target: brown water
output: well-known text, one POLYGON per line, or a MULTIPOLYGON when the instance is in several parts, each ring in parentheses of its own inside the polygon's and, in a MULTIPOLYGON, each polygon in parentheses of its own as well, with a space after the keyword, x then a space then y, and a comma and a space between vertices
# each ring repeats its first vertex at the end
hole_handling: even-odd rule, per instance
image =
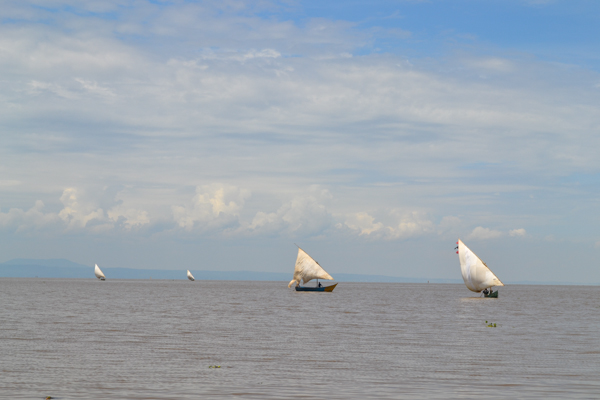
POLYGON ((236 398, 243 399, 318 398, 341 399, 553 398, 587 399, 600 397, 600 304, 597 287, 569 286, 510 286, 500 289, 500 299, 484 299, 456 284, 374 284, 340 283, 333 293, 298 293, 287 288, 285 282, 175 281, 15 279, 0 279, 0 399, 42 399, 49 395, 58 399, 159 399, 236 398), (487 328, 485 320, 498 324, 496 328, 487 328))

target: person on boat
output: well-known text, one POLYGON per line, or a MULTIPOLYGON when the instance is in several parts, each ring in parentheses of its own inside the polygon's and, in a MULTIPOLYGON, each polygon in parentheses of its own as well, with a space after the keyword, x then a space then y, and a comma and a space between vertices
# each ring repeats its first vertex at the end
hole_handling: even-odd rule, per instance
POLYGON ((487 288, 483 290, 483 294, 487 296, 490 292, 489 292, 487 288))
POLYGON ((318 286, 318 287, 322 287, 322 285, 319 281, 318 286))

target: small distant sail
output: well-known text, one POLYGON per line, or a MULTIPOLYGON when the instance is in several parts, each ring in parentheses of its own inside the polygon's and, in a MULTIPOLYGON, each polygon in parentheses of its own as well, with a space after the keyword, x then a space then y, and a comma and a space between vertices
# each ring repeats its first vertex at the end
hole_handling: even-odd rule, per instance
POLYGON ((189 270, 187 270, 187 277, 190 281, 194 281, 195 279, 189 270))
POLYGON ((480 292, 485 289, 495 286, 505 286, 480 258, 474 253, 459 239, 458 244, 458 251, 462 275, 464 282, 468 289, 474 292, 480 292))
POLYGON ((98 266, 99 265, 95 264, 95 275, 98 279, 103 280, 105 280, 105 276, 98 266))
POLYGON ((320 279, 333 280, 332 276, 327 273, 316 261, 300 248, 298 248, 298 252, 293 279, 287 287, 291 287, 295 282, 297 287, 301 282, 306 283, 313 279, 320 279))

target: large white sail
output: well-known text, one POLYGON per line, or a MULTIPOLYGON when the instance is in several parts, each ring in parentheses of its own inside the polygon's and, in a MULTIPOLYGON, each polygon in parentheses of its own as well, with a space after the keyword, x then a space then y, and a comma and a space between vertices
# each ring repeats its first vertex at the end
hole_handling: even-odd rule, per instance
POLYGON ((301 282, 306 283, 313 279, 321 279, 334 280, 316 261, 300 248, 298 248, 298 252, 293 279, 287 287, 291 287, 295 282, 297 287, 301 282))
POLYGON ((105 280, 105 276, 98 266, 99 265, 95 264, 95 275, 98 279, 105 280))
POLYGON ((195 279, 189 270, 187 270, 187 277, 190 281, 194 281, 195 279))
POLYGON ((485 289, 495 286, 504 286, 504 285, 479 257, 474 253, 459 239, 458 242, 458 250, 461 269, 463 279, 468 289, 475 292, 480 292, 485 289))

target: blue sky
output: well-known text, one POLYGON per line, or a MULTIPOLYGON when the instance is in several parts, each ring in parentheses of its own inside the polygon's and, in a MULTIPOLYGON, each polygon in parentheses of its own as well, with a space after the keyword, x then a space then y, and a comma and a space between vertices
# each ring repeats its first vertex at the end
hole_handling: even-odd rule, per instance
POLYGON ((593 1, 454 1, 286 2, 106 1, 5 1, 0 23, 0 262, 15 258, 67 258, 84 264, 116 267, 223 270, 292 271, 297 243, 321 262, 329 272, 370 273, 435 279, 459 277, 458 259, 451 249, 458 236, 488 263, 503 281, 533 280, 598 283, 600 179, 599 142, 600 119, 599 4, 593 1))

